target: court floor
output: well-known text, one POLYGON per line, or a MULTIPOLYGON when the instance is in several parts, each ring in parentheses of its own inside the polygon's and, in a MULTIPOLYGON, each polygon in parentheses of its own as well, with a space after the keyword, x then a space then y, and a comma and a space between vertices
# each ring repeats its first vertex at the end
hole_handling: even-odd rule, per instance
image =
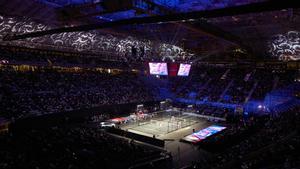
POLYGON ((160 137, 178 130, 195 124, 199 122, 201 120, 200 119, 193 117, 185 115, 174 115, 176 116, 171 115, 167 115, 167 116, 156 117, 145 121, 138 122, 126 124, 121 126, 121 129, 126 130, 139 134, 150 136, 160 137))

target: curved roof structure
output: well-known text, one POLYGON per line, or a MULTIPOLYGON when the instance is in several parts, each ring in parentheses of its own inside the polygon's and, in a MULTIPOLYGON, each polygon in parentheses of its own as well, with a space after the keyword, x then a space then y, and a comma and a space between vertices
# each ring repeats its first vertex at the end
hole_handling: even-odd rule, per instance
POLYGON ((2 0, 0 4, 1 18, 0 23, 1 44, 14 44, 28 46, 41 47, 47 45, 57 49, 80 51, 89 51, 97 53, 109 53, 123 56, 134 47, 138 51, 148 51, 149 59, 154 55, 158 58, 185 59, 190 59, 194 56, 204 56, 217 52, 221 53, 238 49, 246 52, 250 55, 261 58, 298 59, 299 41, 298 35, 300 23, 298 5, 292 1, 243 0, 206 0, 202 1, 192 0, 68 0, 29 0, 22 4, 19 0, 12 0, 6 3, 2 0), (291 41, 287 39, 283 44, 279 43, 284 35, 286 40, 290 34, 296 38, 291 41))

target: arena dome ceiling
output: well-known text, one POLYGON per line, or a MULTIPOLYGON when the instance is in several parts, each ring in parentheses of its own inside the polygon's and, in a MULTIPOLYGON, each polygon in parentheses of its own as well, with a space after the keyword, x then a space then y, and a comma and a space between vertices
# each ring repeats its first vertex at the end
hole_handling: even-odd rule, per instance
MULTIPOLYGON (((289 58, 300 58, 297 53, 299 49, 295 44, 281 45, 273 40, 280 35, 286 35, 290 32, 300 32, 299 27, 300 23, 298 6, 289 2, 293 1, 278 2, 282 7, 274 7, 271 2, 266 0, 200 0, 103 0, 27 0, 25 4, 20 0, 14 0, 8 1, 0 0, 0 14, 4 17, 25 18, 28 22, 28 17, 33 23, 41 24, 47 27, 46 31, 57 28, 74 27, 78 26, 96 24, 96 25, 113 23, 126 20, 130 21, 136 18, 142 18, 147 21, 152 17, 157 17, 158 21, 168 19, 173 16, 187 16, 188 13, 194 12, 199 16, 205 16, 194 19, 179 19, 168 22, 149 22, 146 24, 137 24, 133 23, 99 29, 95 32, 98 34, 112 36, 123 39, 130 37, 143 41, 148 40, 165 44, 173 45, 185 50, 186 53, 194 53, 198 56, 208 55, 217 51, 222 52, 238 48, 245 49, 253 55, 260 57, 265 57, 286 58, 281 55, 292 55, 291 54, 285 47, 293 49, 294 56, 289 58), (241 11, 242 7, 250 7, 254 4, 261 4, 260 8, 252 8, 249 13, 241 11), (276 52, 274 52, 274 42, 276 45, 276 52), (217 11, 211 16, 212 11, 217 11)), ((91 48, 89 46, 88 50, 97 50, 97 48, 91 48)), ((22 32, 25 33, 33 33, 35 29, 30 32, 22 32)), ((300 39, 296 37, 297 45, 300 39)), ((49 37, 58 36, 58 35, 52 35, 49 37)), ((2 37, 6 36, 2 32, 2 37)))

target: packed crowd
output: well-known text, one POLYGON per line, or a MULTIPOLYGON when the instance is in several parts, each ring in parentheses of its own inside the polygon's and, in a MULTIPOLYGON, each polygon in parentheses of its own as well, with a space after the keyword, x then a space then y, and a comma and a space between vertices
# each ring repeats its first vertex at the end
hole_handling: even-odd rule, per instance
POLYGON ((217 67, 213 68, 206 67, 196 68, 194 67, 189 78, 182 78, 180 77, 176 79, 171 81, 171 90, 175 92, 178 98, 184 98, 203 101, 238 104, 242 104, 247 101, 252 100, 263 100, 267 93, 285 86, 292 83, 294 78, 295 72, 291 71, 277 72, 273 70, 269 69, 251 69, 241 68, 233 69, 221 67, 217 67))
MULTIPOLYGON (((95 107, 103 105, 120 104, 126 103, 152 101, 156 99, 155 95, 161 94, 159 90, 146 81, 137 75, 125 73, 118 75, 114 75, 107 73, 91 72, 58 72, 54 70, 42 71, 33 71, 21 72, 2 69, 0 72, 0 89, 1 87, 0 95, 1 105, 3 108, 0 113, 8 117, 14 117, 16 118, 33 115, 37 115, 95 107)), ((291 83, 293 79, 294 72, 272 72, 271 70, 257 69, 252 70, 248 69, 232 69, 221 67, 203 67, 192 69, 190 77, 178 77, 168 79, 170 91, 178 98, 184 98, 206 102, 211 102, 241 104, 249 100, 263 100, 267 93, 273 90, 291 83)), ((219 116, 222 116, 222 112, 218 112, 219 116)), ((210 109, 206 109, 208 113, 210 109)))
POLYGON ((154 96, 151 90, 139 79, 138 75, 132 74, 125 74, 113 75, 108 73, 90 72, 58 72, 54 70, 41 71, 37 70, 33 72, 32 71, 22 72, 11 70, 1 70, 0 73, 0 97, 0 107, 2 107, 0 112, 2 116, 18 118, 26 116, 37 115, 52 113, 75 110, 86 108, 97 107, 104 105, 109 105, 131 103, 140 103, 155 100, 154 96))
POLYGON ((229 115, 229 114, 233 114, 233 109, 224 108, 220 108, 206 105, 201 105, 197 106, 197 113, 203 115, 209 116, 222 118, 226 119, 229 115))
MULTIPOLYGON (((132 103, 139 103, 156 100, 155 92, 158 94, 158 89, 150 88, 141 77, 135 74, 115 74, 86 71, 75 72, 59 71, 53 69, 29 71, 17 71, 10 69, 0 69, 0 116, 22 118, 28 116, 62 112, 109 105, 132 103)), ((149 157, 159 157, 161 152, 139 146, 127 140, 121 140, 94 129, 82 127, 64 127, 60 128, 54 127, 46 129, 30 130, 18 135, 12 135, 0 136, 0 168, 49 168, 53 169, 60 168, 125 168, 149 157), (119 161, 113 164, 112 161, 119 161)), ((247 121, 243 118, 235 118, 232 124, 228 125, 225 132, 203 141, 202 145, 207 149, 214 149, 215 153, 201 161, 196 162, 191 168, 207 169, 212 168, 264 168, 268 166, 275 168, 294 168, 299 165, 298 151, 300 139, 299 132, 300 109, 296 108, 283 113, 277 116, 250 117, 247 121), (278 158, 279 154, 283 157, 278 158)), ((293 72, 275 72, 257 69, 252 70, 244 69, 212 68, 203 67, 199 69, 194 69, 189 78, 181 77, 170 79, 171 90, 178 97, 214 102, 239 104, 248 99, 262 99, 270 91, 290 84, 293 78, 293 72)), ((225 118, 234 111, 231 109, 219 108, 199 104, 196 108, 201 115, 225 118)), ((107 115, 92 116, 91 121, 98 122, 108 118, 107 115)))
POLYGON ((38 169, 59 169, 63 168, 72 169, 94 169, 99 168, 108 169, 113 168, 118 169, 128 168, 132 165, 153 159, 164 157, 167 155, 164 151, 143 145, 136 144, 135 141, 114 137, 98 129, 84 127, 82 126, 72 127, 60 126, 57 127, 34 129, 16 133, 9 135, 0 135, 0 169, 23 169, 27 168, 38 169))

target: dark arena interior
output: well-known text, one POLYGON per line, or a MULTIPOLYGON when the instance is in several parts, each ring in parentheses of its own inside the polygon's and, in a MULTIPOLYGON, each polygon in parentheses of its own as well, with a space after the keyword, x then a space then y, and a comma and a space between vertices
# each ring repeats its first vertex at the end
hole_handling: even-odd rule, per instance
POLYGON ((300 125, 300 3, 295 0, 25 0, 0 0, 0 169, 300 169, 300 125))

